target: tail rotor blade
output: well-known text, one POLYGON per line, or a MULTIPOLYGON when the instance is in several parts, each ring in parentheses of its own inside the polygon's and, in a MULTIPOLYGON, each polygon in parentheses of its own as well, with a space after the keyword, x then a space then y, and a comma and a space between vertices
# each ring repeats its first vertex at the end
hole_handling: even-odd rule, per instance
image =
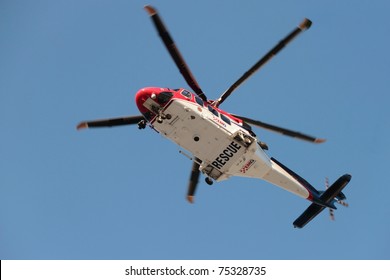
MULTIPOLYGON (((348 203, 341 199, 337 199, 337 197, 335 198, 336 202, 337 203, 345 207, 348 207, 349 205, 348 203)), ((330 218, 333 222, 335 219, 334 210, 330 208, 329 209, 330 218)), ((329 181, 327 177, 325 179, 325 183, 326 191, 329 187, 329 181)), ((345 197, 344 194, 343 196, 345 197)))
POLYGON ((269 61, 280 51, 303 31, 309 29, 312 23, 310 20, 305 18, 294 30, 285 37, 272 49, 265 55, 255 64, 246 72, 234 83, 228 88, 214 104, 217 107, 225 101, 227 97, 244 82, 263 66, 269 61))
POLYGON ((96 120, 88 121, 84 121, 78 124, 77 127, 78 130, 88 128, 109 127, 116 126, 129 125, 138 124, 139 122, 144 120, 144 117, 141 115, 137 116, 131 116, 115 118, 105 119, 96 120))
POLYGON ((207 97, 203 92, 200 87, 190 70, 172 38, 169 33, 167 29, 159 16, 156 9, 149 5, 144 7, 150 16, 162 40, 180 72, 183 76, 187 83, 194 91, 201 98, 205 101, 207 101, 207 97))
POLYGON ((337 203, 345 207, 349 207, 349 204, 343 200, 337 200, 337 203))
POLYGON ((314 143, 322 143, 326 141, 326 139, 318 138, 299 132, 273 125, 267 123, 241 116, 236 115, 232 115, 250 124, 275 132, 280 133, 287 136, 293 137, 314 143))

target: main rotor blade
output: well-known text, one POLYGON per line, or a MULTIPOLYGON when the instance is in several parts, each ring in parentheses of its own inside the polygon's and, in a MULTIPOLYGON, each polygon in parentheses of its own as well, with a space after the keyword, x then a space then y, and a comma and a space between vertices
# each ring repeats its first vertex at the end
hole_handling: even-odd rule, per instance
POLYGON ((233 84, 227 89, 215 103, 214 105, 217 107, 229 97, 231 93, 241 85, 245 81, 264 65, 270 60, 281 50, 304 30, 309 29, 312 23, 310 20, 305 18, 296 28, 283 39, 272 49, 264 56, 254 65, 246 72, 233 84))
POLYGON ((141 115, 137 116, 132 116, 116 118, 104 119, 88 121, 81 122, 77 127, 78 130, 86 128, 107 127, 117 126, 126 125, 131 125, 139 123, 139 122, 145 118, 141 115))
POLYGON ((191 203, 193 203, 194 199, 195 192, 197 187, 200 174, 199 166, 200 168, 199 162, 201 161, 197 158, 196 157, 193 163, 189 181, 187 196, 187 200, 191 203))
POLYGON ((236 115, 232 115, 250 124, 275 132, 280 133, 287 136, 293 137, 314 143, 322 143, 326 141, 326 139, 318 138, 308 135, 295 131, 284 128, 269 124, 256 120, 251 119, 249 118, 236 115))
POLYGON ((156 10, 152 6, 148 5, 144 7, 145 9, 151 17, 156 28, 161 38, 167 49, 174 61, 180 72, 186 81, 188 85, 192 88, 197 95, 205 101, 207 101, 207 98, 201 89, 190 70, 181 54, 175 44, 167 29, 163 23, 156 10))

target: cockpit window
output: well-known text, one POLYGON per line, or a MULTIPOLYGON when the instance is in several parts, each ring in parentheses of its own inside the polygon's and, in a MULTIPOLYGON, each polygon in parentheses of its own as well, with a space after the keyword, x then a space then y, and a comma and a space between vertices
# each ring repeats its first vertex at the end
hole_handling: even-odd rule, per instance
POLYGON ((157 100, 159 104, 164 104, 168 102, 173 96, 173 93, 169 92, 160 92, 157 97, 157 100))
POLYGON ((181 94, 189 99, 191 99, 192 95, 189 91, 185 90, 184 89, 181 93, 181 94))
POLYGON ((197 96, 195 96, 195 99, 198 104, 203 107, 204 105, 204 103, 202 99, 197 96))
POLYGON ((213 113, 214 115, 218 117, 219 115, 218 111, 213 108, 212 106, 208 105, 208 107, 209 111, 213 113))

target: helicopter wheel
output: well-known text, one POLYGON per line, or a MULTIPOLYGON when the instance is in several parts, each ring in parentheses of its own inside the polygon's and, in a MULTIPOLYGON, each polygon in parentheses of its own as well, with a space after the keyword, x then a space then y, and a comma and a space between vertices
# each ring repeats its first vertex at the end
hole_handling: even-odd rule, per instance
POLYGON ((144 120, 142 120, 138 122, 138 128, 141 129, 145 129, 146 125, 146 121, 144 120))
POLYGON ((205 180, 206 183, 211 186, 213 184, 213 180, 209 177, 206 177, 205 180))

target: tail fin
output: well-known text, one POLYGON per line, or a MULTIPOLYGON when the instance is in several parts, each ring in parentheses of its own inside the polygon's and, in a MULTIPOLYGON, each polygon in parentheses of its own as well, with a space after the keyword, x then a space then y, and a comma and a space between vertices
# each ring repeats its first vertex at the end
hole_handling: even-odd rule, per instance
POLYGON ((345 195, 341 193, 344 187, 348 184, 351 179, 351 175, 346 174, 342 176, 325 191, 321 195, 318 202, 313 202, 293 223, 294 227, 298 228, 302 228, 319 214, 326 207, 323 205, 328 205, 335 209, 334 204, 337 200, 336 196, 341 196, 345 198, 345 195))

